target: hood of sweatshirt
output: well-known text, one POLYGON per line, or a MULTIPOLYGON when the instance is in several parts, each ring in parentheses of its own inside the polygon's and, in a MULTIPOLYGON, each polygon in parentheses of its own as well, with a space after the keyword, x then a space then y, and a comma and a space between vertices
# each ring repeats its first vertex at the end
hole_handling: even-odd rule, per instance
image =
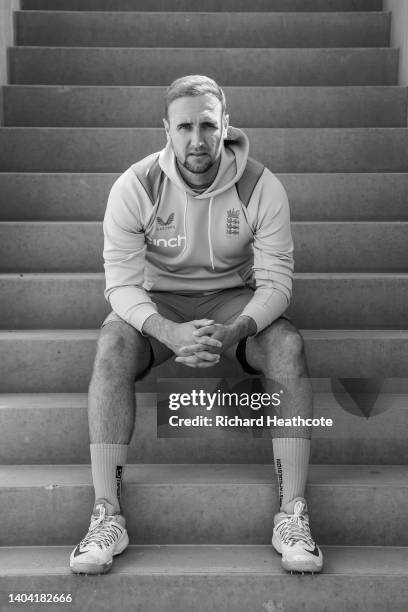
POLYGON ((206 199, 215 197, 227 190, 239 180, 245 169, 247 161, 249 149, 249 142, 247 136, 239 128, 229 127, 226 138, 221 153, 220 165, 216 176, 212 184, 203 193, 197 194, 185 183, 178 169, 176 159, 170 143, 168 142, 166 146, 161 152, 159 158, 159 162, 160 166, 169 179, 183 191, 189 193, 194 199, 206 199))

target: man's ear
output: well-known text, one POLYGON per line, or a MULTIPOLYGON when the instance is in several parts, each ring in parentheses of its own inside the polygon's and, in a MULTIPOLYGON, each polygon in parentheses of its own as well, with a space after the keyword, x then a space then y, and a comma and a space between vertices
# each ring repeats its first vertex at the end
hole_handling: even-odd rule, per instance
POLYGON ((167 139, 169 139, 169 124, 166 118, 163 118, 163 122, 164 128, 166 132, 167 139))
POLYGON ((229 115, 227 114, 225 114, 223 118, 223 139, 226 139, 227 137, 228 130, 229 126, 229 115))

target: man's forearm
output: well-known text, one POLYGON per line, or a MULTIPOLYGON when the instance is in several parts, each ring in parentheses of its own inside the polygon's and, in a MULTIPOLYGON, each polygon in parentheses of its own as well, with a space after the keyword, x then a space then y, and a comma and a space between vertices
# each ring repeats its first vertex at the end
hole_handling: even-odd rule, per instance
POLYGON ((258 287, 252 298, 245 307, 242 312, 242 316, 250 317, 254 320, 257 327, 256 333, 260 332, 283 314, 287 308, 289 303, 290 293, 286 296, 284 292, 273 287, 265 286, 258 287))
POLYGON ((170 330, 173 329, 176 324, 172 321, 165 318, 160 314, 156 313, 148 317, 143 324, 142 331, 143 334, 150 336, 158 340, 164 344, 168 344, 170 330))
POLYGON ((232 340, 231 344, 235 344, 240 340, 245 337, 255 335, 257 332, 257 326, 254 320, 249 316, 244 315, 238 316, 235 321, 227 326, 232 335, 232 340))

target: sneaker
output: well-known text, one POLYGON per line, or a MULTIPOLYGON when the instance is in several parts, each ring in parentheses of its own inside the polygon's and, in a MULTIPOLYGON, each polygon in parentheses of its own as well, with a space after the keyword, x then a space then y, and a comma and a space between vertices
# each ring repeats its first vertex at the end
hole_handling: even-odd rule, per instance
POLYGON ((276 551, 282 555, 282 566, 285 570, 293 572, 321 572, 323 565, 323 556, 321 551, 312 538, 310 531, 306 500, 298 497, 291 501, 284 507, 282 512, 278 513, 274 518, 274 526, 272 544, 276 551))
POLYGON ((71 554, 70 559, 70 567, 72 571, 76 573, 95 574, 101 574, 106 573, 111 569, 113 561, 113 556, 120 554, 127 547, 129 540, 127 532, 125 528, 125 518, 119 514, 114 514, 114 507, 103 499, 98 499, 95 504, 88 532, 83 540, 79 543, 71 554))

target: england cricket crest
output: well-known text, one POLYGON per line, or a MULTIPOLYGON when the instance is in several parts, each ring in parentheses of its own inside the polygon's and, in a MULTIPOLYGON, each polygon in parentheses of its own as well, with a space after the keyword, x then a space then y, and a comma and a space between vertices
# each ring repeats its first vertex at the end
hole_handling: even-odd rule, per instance
POLYGON ((240 228, 240 210, 233 208, 227 211, 226 226, 226 235, 229 237, 238 237, 240 228))

